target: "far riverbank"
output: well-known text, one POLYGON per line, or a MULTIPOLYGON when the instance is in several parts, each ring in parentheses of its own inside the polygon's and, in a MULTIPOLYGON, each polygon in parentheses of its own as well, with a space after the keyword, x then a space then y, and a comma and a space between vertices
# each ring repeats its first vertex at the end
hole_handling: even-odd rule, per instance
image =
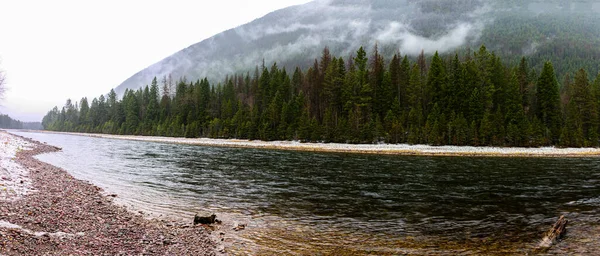
POLYGON ((297 141, 270 141, 227 139, 193 138, 183 138, 148 136, 118 135, 90 133, 75 133, 44 131, 28 131, 35 132, 66 134, 102 138, 141 141, 218 147, 249 148, 299 151, 344 153, 377 154, 386 155, 443 156, 493 157, 600 157, 600 148, 564 148, 548 147, 532 148, 498 147, 485 146, 481 147, 469 146, 440 146, 397 144, 353 144, 331 143, 304 143, 297 141))

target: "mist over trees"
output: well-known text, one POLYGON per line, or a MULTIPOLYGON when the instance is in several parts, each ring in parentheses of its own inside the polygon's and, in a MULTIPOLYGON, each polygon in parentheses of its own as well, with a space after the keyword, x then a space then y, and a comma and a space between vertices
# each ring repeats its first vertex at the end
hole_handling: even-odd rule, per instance
POLYGON ((276 65, 256 67, 255 72, 227 77, 222 83, 211 85, 207 78, 188 82, 185 77, 175 81, 170 77, 154 78, 149 85, 136 91, 128 90, 120 101, 114 91, 89 101, 84 97, 79 103, 68 100, 63 108, 54 107, 44 118, 42 123, 45 129, 59 131, 166 136, 315 141, 353 143, 376 143, 380 142, 441 145, 526 146, 599 146, 600 75, 591 81, 585 68, 566 76, 562 85, 558 82, 553 64, 547 61, 541 70, 532 69, 525 57, 516 65, 508 65, 484 46, 473 53, 426 57, 423 53, 414 60, 396 53, 391 60, 386 60, 376 47, 369 54, 362 47, 354 54, 346 58, 332 56, 327 47, 306 71, 297 68, 290 72, 276 65))
POLYGON ((312 66, 314 59, 319 57, 323 48, 329 45, 332 55, 346 57, 353 53, 361 46, 372 46, 379 43, 381 55, 390 60, 398 49, 411 58, 416 58, 423 49, 429 57, 437 51, 441 54, 452 54, 457 51, 463 57, 469 49, 476 49, 483 44, 506 62, 516 66, 522 56, 526 56, 531 66, 539 72, 547 60, 555 64, 555 72, 560 81, 568 72, 573 74, 582 68, 592 72, 600 68, 600 9, 600 2, 588 0, 574 1, 552 0, 364 0, 357 1, 341 0, 316 0, 308 3, 279 10, 241 26, 223 32, 184 49, 136 73, 115 89, 117 94, 123 95, 125 88, 136 90, 149 83, 154 76, 162 77, 171 73, 176 79, 184 76, 193 81, 207 77, 212 84, 222 81, 227 74, 253 72, 255 65, 264 59, 268 63, 277 62, 278 66, 291 71, 298 66, 305 70, 312 66))

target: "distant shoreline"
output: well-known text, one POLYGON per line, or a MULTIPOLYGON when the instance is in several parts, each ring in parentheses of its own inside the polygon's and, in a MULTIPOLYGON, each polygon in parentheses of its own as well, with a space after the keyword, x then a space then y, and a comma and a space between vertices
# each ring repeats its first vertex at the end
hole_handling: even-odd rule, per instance
POLYGON ((61 134, 90 137, 114 139, 139 141, 218 147, 241 148, 268 149, 292 151, 318 152, 341 153, 416 156, 453 156, 476 157, 600 157, 600 148, 563 148, 549 147, 531 148, 476 146, 440 146, 397 144, 354 144, 332 143, 304 143, 296 141, 267 141, 236 139, 185 138, 173 137, 142 136, 128 135, 119 135, 87 133, 60 132, 40 130, 19 130, 25 132, 31 132, 61 134))

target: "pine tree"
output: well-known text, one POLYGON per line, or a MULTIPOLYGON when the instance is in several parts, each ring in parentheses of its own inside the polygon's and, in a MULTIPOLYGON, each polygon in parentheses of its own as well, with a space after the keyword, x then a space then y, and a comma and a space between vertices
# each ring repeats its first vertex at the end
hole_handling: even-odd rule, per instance
POLYGON ((88 116, 89 108, 88 99, 85 97, 81 99, 79 106, 80 106, 79 115, 79 122, 82 127, 81 126, 80 132, 89 132, 90 129, 89 124, 90 126, 89 114, 88 116))
POLYGON ((139 121, 139 107, 137 98, 135 97, 135 93, 131 90, 127 90, 123 99, 123 102, 125 114, 125 128, 124 132, 128 134, 137 134, 138 125, 139 121))
POLYGON ((371 88, 372 92, 371 98, 372 96, 373 111, 376 117, 382 117, 389 108, 389 104, 388 99, 390 91, 390 83, 384 83, 385 74, 384 61, 383 56, 379 52, 378 47, 376 44, 375 46, 373 55, 370 60, 369 84, 371 88))
POLYGON ((407 96, 408 92, 407 92, 410 82, 410 63, 407 56, 405 56, 402 61, 400 68, 398 80, 399 80, 398 85, 398 100, 400 107, 401 111, 406 111, 408 108, 408 98, 407 96))
POLYGON ((430 112, 435 103, 444 108, 448 105, 446 101, 446 91, 445 93, 447 79, 446 75, 446 71, 443 63, 437 52, 433 56, 429 70, 427 80, 427 84, 425 88, 425 99, 426 113, 430 112))
POLYGON ((514 71, 506 88, 505 97, 505 112, 506 110, 505 121, 508 145, 515 146, 525 146, 528 137, 525 131, 528 131, 528 125, 527 118, 524 111, 522 103, 522 95, 520 91, 520 85, 518 71, 514 71))
POLYGON ((566 103, 566 120, 565 124, 567 128, 565 133, 571 133, 567 135, 570 139, 569 143, 563 140, 560 143, 566 146, 573 146, 577 147, 586 146, 597 145, 598 141, 598 137, 597 133, 598 127, 598 117, 597 106, 594 99, 591 86, 589 82, 587 72, 581 68, 576 74, 574 83, 570 84, 569 88, 567 89, 568 99, 566 103))
MULTIPOLYGON (((159 94, 158 89, 158 85, 156 77, 155 76, 151 83, 151 86, 149 92, 148 99, 148 103, 146 111, 146 116, 147 114, 146 122, 151 125, 149 125, 149 128, 159 120, 159 105, 158 100, 159 94)), ((146 130, 146 132, 151 132, 148 130, 146 130)))
POLYGON ((560 134, 560 129, 562 125, 561 118, 560 101, 558 83, 555 75, 553 66, 550 62, 546 62, 537 83, 537 116, 546 130, 544 133, 545 138, 551 143, 557 142, 560 134))

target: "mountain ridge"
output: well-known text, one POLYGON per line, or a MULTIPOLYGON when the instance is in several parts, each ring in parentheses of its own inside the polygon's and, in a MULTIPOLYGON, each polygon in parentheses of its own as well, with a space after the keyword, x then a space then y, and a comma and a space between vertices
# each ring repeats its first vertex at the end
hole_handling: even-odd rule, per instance
MULTIPOLYGON (((191 80, 207 77, 212 80, 219 80, 230 74, 250 71, 263 61, 270 63, 275 62, 290 69, 299 66, 306 69, 319 54, 324 47, 328 47, 334 55, 348 56, 361 46, 369 48, 380 43, 382 48, 399 49, 401 53, 416 56, 422 49, 428 54, 438 51, 442 53, 468 48, 476 49, 480 44, 488 44, 488 48, 506 55, 527 55, 536 58, 537 50, 549 48, 570 35, 542 38, 547 32, 543 28, 550 20, 535 23, 536 19, 545 15, 557 15, 561 12, 595 12, 600 10, 600 4, 585 1, 574 3, 526 1, 456 0, 442 2, 430 0, 417 1, 413 0, 392 1, 388 0, 317 0, 306 4, 287 7, 270 13, 243 25, 225 31, 187 47, 136 73, 122 83, 114 90, 121 96, 126 89, 136 89, 148 84, 153 78, 171 75, 175 78, 186 77, 191 80), (512 31, 524 30, 528 35, 514 36, 504 23, 510 23, 518 19, 522 24, 512 24, 512 31), (535 35, 535 40, 526 38, 530 35, 535 35), (535 18, 526 18, 534 13, 535 18)), ((588 29, 593 33, 600 31, 595 21, 588 29)), ((581 20, 573 25, 589 23, 589 20, 581 20)), ((600 39, 596 37, 591 39, 593 45, 600 39)))

